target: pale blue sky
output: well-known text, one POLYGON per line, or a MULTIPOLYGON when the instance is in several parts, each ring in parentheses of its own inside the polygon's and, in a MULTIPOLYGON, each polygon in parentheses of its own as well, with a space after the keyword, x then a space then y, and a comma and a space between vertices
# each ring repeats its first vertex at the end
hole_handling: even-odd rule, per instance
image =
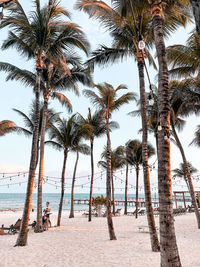
MULTIPOLYGON (((8 119, 12 120, 18 125, 23 126, 23 122, 19 117, 11 108, 19 109, 26 113, 29 111, 29 107, 34 96, 31 88, 26 88, 18 82, 6 82, 4 73, 0 72, 1 90, 0 120, 8 119)), ((0 172, 8 172, 28 170, 30 157, 31 139, 14 134, 10 134, 5 137, 0 138, 0 146, 1 150, 0 157, 0 172)), ((138 92, 138 73, 133 57, 121 63, 105 68, 96 68, 94 74, 94 83, 107 82, 111 84, 115 87, 122 83, 128 85, 130 91, 138 92)), ((141 135, 138 135, 138 131, 141 127, 141 123, 140 118, 132 118, 126 114, 135 109, 135 102, 121 108, 112 118, 120 123, 120 129, 114 131, 111 135, 113 148, 119 145, 123 145, 130 139, 141 139, 141 135)), ((73 10, 73 6, 76 0, 64 0, 60 2, 72 13, 72 21, 80 25, 87 35, 93 49, 99 46, 97 44, 103 44, 110 45, 110 39, 108 34, 100 27, 98 22, 90 19, 82 12, 73 10)), ((188 118, 186 126, 180 136, 184 146, 188 160, 192 162, 197 169, 199 165, 199 157, 200 149, 193 147, 187 147, 192 140, 194 131, 198 123, 198 118, 193 116, 188 118)), ((45 175, 60 176, 63 160, 63 154, 52 149, 53 148, 46 147, 44 170, 45 175)), ((33 69, 33 64, 20 56, 14 49, 4 51, 0 51, 0 61, 5 61, 14 64, 19 67, 24 68, 33 69)), ((78 98, 71 93, 65 92, 70 99, 73 105, 73 112, 79 112, 86 116, 88 109, 91 105, 85 97, 81 96, 78 98)), ((167 45, 178 43, 184 43, 193 26, 191 26, 186 29, 180 29, 167 41, 167 45)), ((77 176, 90 174, 90 158, 87 156, 80 156, 77 176)), ((106 142, 105 137, 95 141, 95 165, 97 173, 98 171, 96 164, 100 159, 100 155, 106 142)), ((180 154, 176 147, 172 144, 172 168, 178 167, 181 160, 180 154)), ((0 186, 0 192, 25 192, 27 186, 13 186, 9 188, 0 186)), ((68 177, 72 175, 75 157, 72 153, 69 157, 67 164, 66 176, 68 177)), ((57 101, 50 105, 63 113, 63 116, 69 116, 64 108, 63 109, 57 101)), ((19 0, 25 10, 29 10, 32 6, 31 1, 19 0)), ((0 45, 6 37, 7 30, 0 30, 0 45)), ((44 192, 60 192, 53 187, 45 185, 44 192)), ((152 68, 148 68, 152 82, 156 73, 152 68)), ((105 179, 96 182, 96 186, 105 187, 105 179)), ((154 171, 152 175, 152 182, 156 183, 156 172, 154 171)), ((130 183, 135 184, 135 176, 132 174, 130 178, 130 183)), ((116 181, 116 187, 121 187, 125 184, 116 181)), ((155 141, 153 136, 149 136, 149 140, 155 145, 155 141)), ((17 181, 22 181, 24 178, 13 178, 13 183, 17 181)), ((156 158, 154 157, 149 162, 154 162, 156 158)), ((87 187, 82 192, 88 192, 87 187)), ((88 182, 87 178, 81 181, 88 182)), ((80 92, 84 87, 80 86, 80 92)), ((141 175, 141 186, 143 184, 141 175)), ((42 4, 48 1, 41 1, 42 4)), ((124 175, 120 176, 124 180, 124 175)), ((4 184, 1 180, 0 184, 4 184)), ((70 192, 68 188, 66 192, 70 192)), ((82 190, 77 189, 77 192, 82 190)))

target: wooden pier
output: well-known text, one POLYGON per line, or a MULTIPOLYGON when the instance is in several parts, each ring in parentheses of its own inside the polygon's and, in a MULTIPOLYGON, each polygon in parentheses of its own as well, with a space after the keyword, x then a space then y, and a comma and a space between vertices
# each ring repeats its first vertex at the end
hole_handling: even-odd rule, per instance
MULTIPOLYGON (((81 205, 88 205, 89 203, 89 199, 74 199, 74 204, 81 205)), ((136 206, 136 200, 134 199, 130 199, 127 201, 127 205, 131 207, 131 206, 134 207, 136 206)), ((115 200, 115 205, 118 206, 124 206, 125 200, 121 200, 123 199, 119 200, 115 200)), ((139 199, 139 206, 140 208, 145 207, 145 200, 143 199, 139 199)), ((159 204, 158 200, 154 200, 152 201, 153 207, 158 207, 159 205, 159 204)))

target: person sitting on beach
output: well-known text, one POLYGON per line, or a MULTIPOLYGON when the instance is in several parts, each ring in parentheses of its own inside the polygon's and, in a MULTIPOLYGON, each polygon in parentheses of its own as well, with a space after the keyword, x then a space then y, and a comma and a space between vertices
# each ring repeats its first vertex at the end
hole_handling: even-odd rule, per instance
POLYGON ((45 225, 45 229, 48 230, 48 223, 49 217, 51 210, 51 208, 49 206, 50 202, 46 202, 46 208, 43 210, 44 214, 43 218, 43 222, 45 225))

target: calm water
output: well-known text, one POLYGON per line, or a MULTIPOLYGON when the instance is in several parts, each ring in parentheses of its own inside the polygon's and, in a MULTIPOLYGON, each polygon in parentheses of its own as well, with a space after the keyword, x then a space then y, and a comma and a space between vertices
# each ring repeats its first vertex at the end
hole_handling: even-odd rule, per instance
MULTIPOLYGON (((0 210, 5 209, 23 209, 24 205, 25 198, 25 194, 21 193, 0 193, 0 210)), ((44 193, 43 196, 43 206, 45 206, 46 201, 49 201, 52 210, 57 210, 58 208, 59 203, 60 199, 60 194, 58 193, 44 193)), ((65 194, 64 201, 63 209, 65 210, 69 210, 70 208, 70 202, 71 194, 65 194)), ((87 199, 89 198, 89 194, 79 193, 81 194, 75 194, 75 199, 87 199)), ((82 205, 75 205, 75 210, 84 210, 88 209, 88 205, 84 205, 80 204, 82 205)), ((32 205, 37 206, 37 194, 33 194, 32 205)), ((116 194, 115 196, 116 200, 123 199, 124 199, 124 195, 122 194, 116 194)), ((128 198, 135 198, 135 194, 129 194, 128 198)), ((95 197, 103 194, 94 194, 94 198, 95 197)), ((145 196, 141 194, 140 197, 142 198, 145 196)))

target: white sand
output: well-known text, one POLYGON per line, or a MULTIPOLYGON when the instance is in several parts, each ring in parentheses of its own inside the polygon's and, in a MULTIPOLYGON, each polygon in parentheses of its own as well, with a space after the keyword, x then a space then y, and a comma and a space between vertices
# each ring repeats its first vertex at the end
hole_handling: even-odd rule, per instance
MULTIPOLYGON (((0 267, 69 267, 115 267, 160 267, 160 254, 151 252, 149 234, 144 232, 139 232, 138 225, 147 225, 146 217, 141 215, 137 220, 132 216, 122 216, 114 218, 114 225, 118 241, 109 241, 106 218, 94 218, 92 222, 88 223, 87 219, 82 217, 80 213, 76 213, 76 218, 72 219, 68 219, 68 213, 64 211, 62 222, 63 226, 59 228, 52 228, 48 231, 41 234, 36 234, 31 230, 28 238, 28 246, 24 247, 13 247, 16 241, 17 235, 8 235, 0 236, 0 267)), ((180 255, 183 267, 200 267, 200 232, 197 228, 194 213, 175 217, 176 232, 180 255)), ((15 222, 20 216, 21 212, 0 212, 0 225, 4 223, 5 226, 15 222)), ((51 219, 53 226, 56 222, 56 214, 53 214, 51 219)), ((31 213, 31 223, 37 214, 31 213)), ((158 217, 155 222, 158 224, 158 217)))

